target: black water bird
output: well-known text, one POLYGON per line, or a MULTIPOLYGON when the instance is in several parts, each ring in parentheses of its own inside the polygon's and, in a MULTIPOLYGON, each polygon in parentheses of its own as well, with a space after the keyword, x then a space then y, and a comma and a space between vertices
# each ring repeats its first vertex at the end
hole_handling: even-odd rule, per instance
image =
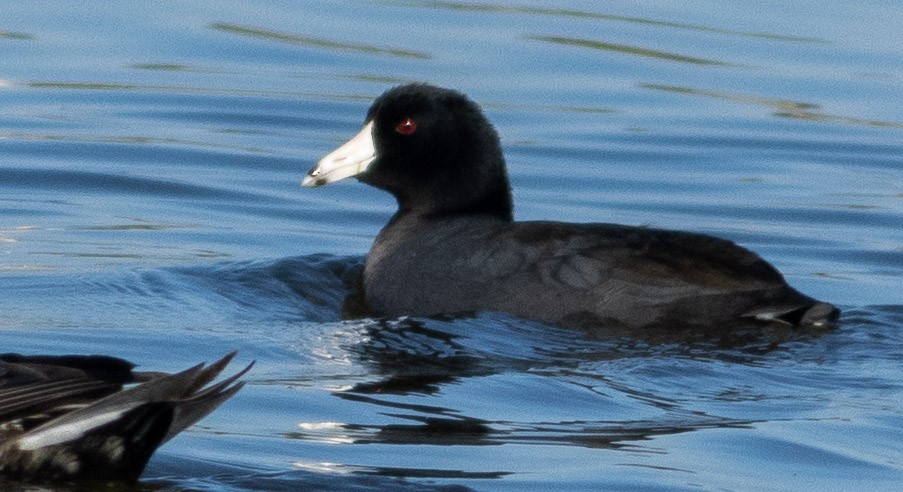
POLYGON ((134 365, 122 359, 105 356, 44 356, 9 354, 0 354, 0 479, 45 482, 98 481, 135 482, 158 447, 211 412, 241 389, 244 383, 237 380, 249 370, 253 362, 233 376, 212 383, 233 357, 234 352, 208 366, 201 364, 175 374, 133 371, 134 365), (124 389, 124 385, 138 384, 124 389))
POLYGON ((301 183, 310 188, 353 176, 365 183, 389 192, 397 199, 398 210, 377 237, 368 256, 363 275, 364 300, 373 314, 388 316, 444 314, 493 310, 564 326, 601 327, 631 331, 641 328, 665 328, 726 326, 756 322, 819 326, 833 322, 840 312, 832 305, 814 300, 791 288, 774 267, 752 252, 729 241, 701 234, 603 223, 581 224, 549 221, 515 222, 506 166, 497 133, 476 104, 459 92, 423 84, 411 84, 390 89, 372 103, 359 134, 318 162, 301 183))

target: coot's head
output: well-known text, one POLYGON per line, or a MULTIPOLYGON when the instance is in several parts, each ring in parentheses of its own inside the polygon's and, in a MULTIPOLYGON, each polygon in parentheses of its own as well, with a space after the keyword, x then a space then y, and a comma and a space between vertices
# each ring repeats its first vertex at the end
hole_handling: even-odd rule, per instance
POLYGON ((476 104, 461 93, 424 84, 412 84, 393 88, 378 98, 369 109, 362 130, 349 141, 319 161, 302 181, 302 186, 314 187, 356 175, 360 181, 392 193, 398 200, 400 213, 413 213, 424 216, 439 216, 465 214, 491 214, 511 221, 512 205, 509 182, 497 133, 476 104))

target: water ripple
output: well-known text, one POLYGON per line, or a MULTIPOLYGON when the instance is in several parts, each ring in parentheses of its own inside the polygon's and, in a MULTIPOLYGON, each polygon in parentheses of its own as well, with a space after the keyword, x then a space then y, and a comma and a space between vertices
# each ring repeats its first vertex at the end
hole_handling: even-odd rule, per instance
POLYGON ((18 169, 0 168, 0 180, 12 188, 24 188, 65 191, 95 191, 133 196, 144 195, 211 200, 245 201, 252 202, 262 200, 259 196, 234 190, 229 190, 198 185, 145 177, 127 176, 120 174, 52 169, 18 169))
POLYGON ((430 54, 424 52, 392 48, 387 48, 370 45, 342 42, 328 39, 284 33, 266 29, 238 25, 228 23, 218 22, 209 25, 210 29, 226 33, 278 42, 335 51, 347 51, 372 55, 380 55, 425 60, 433 58, 430 54))
POLYGON ((731 64, 720 61, 689 56, 665 51, 615 43, 585 39, 559 36, 550 36, 532 35, 525 38, 527 39, 568 46, 572 46, 619 53, 636 56, 697 65, 720 66, 731 66, 731 64))
POLYGON ((725 35, 758 38, 777 41, 816 44, 828 43, 823 39, 771 33, 755 32, 719 28, 705 25, 673 22, 654 19, 566 8, 526 6, 507 5, 473 2, 435 1, 418 1, 413 6, 472 12, 527 14, 554 17, 614 21, 643 25, 712 33, 725 35))

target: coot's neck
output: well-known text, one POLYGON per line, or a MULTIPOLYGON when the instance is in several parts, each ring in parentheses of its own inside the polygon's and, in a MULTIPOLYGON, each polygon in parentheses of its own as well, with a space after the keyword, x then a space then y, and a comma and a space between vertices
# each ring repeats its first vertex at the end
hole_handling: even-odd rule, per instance
POLYGON ((398 204, 397 216, 411 215, 427 220, 459 216, 464 217, 472 216, 493 217, 505 222, 513 221, 513 201, 505 163, 498 140, 494 138, 478 142, 468 142, 452 152, 430 156, 432 172, 427 179, 405 182, 404 186, 386 186, 385 189, 394 195, 398 204))
POLYGON ((510 189, 506 178, 504 182, 487 189, 481 194, 473 194, 473 190, 462 191, 454 189, 442 189, 438 186, 432 189, 425 187, 409 193, 393 193, 398 203, 398 209, 393 219, 403 216, 417 217, 426 220, 438 220, 443 218, 477 216, 484 217, 493 217, 505 222, 511 222, 513 218, 513 208, 510 189))
POLYGON ((407 236, 408 232, 401 231, 430 230, 437 227, 444 230, 448 227, 480 227, 490 224, 501 224, 513 222, 510 218, 488 213, 444 213, 422 214, 412 210, 399 209, 388 221, 377 237, 377 243, 386 235, 392 236, 396 235, 407 236))

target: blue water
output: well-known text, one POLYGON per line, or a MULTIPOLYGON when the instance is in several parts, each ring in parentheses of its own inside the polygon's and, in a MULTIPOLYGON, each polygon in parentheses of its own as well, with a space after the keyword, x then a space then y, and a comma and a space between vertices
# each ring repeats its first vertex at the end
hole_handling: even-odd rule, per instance
POLYGON ((257 359, 247 387, 223 408, 161 449, 147 468, 140 488, 151 490, 899 490, 903 481, 903 29, 903 5, 889 1, 643 2, 260 1, 138 2, 5 2, 0 20, 0 351, 115 354, 154 370, 177 370, 238 348, 241 360, 257 359), (703 341, 657 344, 630 339, 602 340, 496 313, 461 319, 342 319, 342 307, 372 240, 395 208, 392 198, 352 180, 314 191, 298 187, 312 163, 357 131, 371 100, 391 85, 422 80, 461 90, 483 105, 502 137, 512 177, 517 218, 621 223, 699 231, 733 239, 769 259, 803 292, 845 309, 837 329, 800 333, 769 333, 725 347, 703 341))

